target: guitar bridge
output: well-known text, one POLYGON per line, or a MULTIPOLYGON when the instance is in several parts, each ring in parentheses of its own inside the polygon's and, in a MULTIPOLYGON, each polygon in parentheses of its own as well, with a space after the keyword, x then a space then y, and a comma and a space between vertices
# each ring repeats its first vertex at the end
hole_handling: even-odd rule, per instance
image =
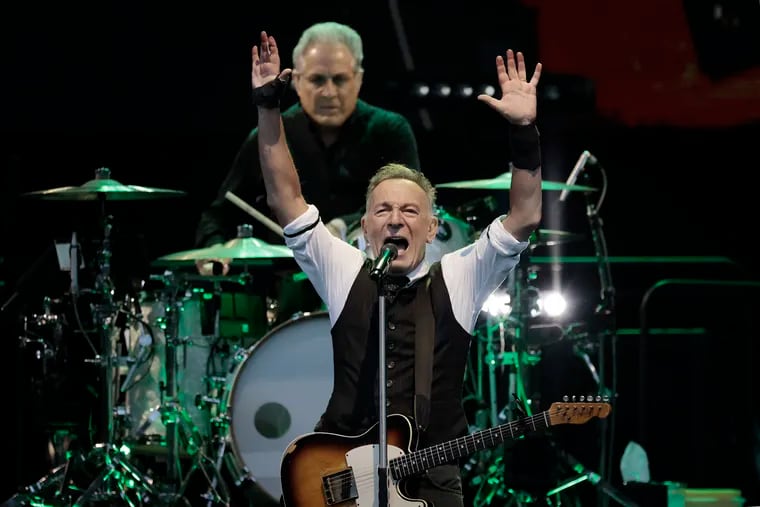
POLYGON ((322 483, 323 491, 327 505, 333 505, 337 504, 358 498, 358 492, 352 468, 350 467, 338 472, 322 477, 322 483))

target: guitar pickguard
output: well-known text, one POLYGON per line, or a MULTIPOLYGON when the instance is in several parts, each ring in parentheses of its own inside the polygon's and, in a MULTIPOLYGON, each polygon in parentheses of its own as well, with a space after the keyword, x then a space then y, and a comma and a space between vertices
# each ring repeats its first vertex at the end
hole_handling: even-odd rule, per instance
MULTIPOLYGON (((352 475, 358 496, 356 503, 356 507, 378 507, 378 492, 380 488, 377 465, 379 461, 379 445, 366 445, 352 449, 346 453, 346 460, 353 473, 352 475)), ((388 471, 388 507, 426 507, 426 501, 408 499, 401 494, 398 487, 398 481, 393 481, 390 477, 390 471, 388 471)), ((392 445, 387 445, 387 457, 389 461, 404 454, 404 450, 392 445)))

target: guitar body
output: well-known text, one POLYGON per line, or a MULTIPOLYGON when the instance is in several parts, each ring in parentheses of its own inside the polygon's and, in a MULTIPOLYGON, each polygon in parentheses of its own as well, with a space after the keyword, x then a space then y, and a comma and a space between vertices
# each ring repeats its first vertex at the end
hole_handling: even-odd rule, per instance
MULTIPOLYGON (((377 506, 378 479, 377 475, 379 428, 378 423, 364 433, 351 437, 330 433, 315 432, 303 435, 293 441, 283 455, 281 466, 281 479, 283 487, 283 499, 287 507, 326 507, 334 505, 342 507, 356 506, 377 506)), ((403 455, 416 446, 416 434, 410 418, 395 413, 387 418, 387 460, 403 455)), ((388 480, 388 506, 393 507, 426 507, 426 501, 408 499, 402 494, 398 481, 388 480)))

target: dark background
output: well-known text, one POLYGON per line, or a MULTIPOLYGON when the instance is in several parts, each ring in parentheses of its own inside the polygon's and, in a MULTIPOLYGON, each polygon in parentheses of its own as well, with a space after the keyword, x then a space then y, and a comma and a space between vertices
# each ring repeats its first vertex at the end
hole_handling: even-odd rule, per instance
MULTIPOLYGON (((42 297, 62 298, 68 289, 68 274, 58 272, 50 246, 77 231, 91 257, 100 236, 99 210, 93 203, 40 201, 22 197, 23 192, 81 184, 93 178, 95 169, 107 166, 120 183, 186 191, 180 199, 112 203, 107 210, 115 219, 113 270, 124 279, 147 276, 151 259, 191 247, 198 214, 210 202, 256 116, 249 102, 250 48, 263 28, 276 36, 290 66, 290 52, 303 28, 314 22, 331 19, 351 24, 365 37, 364 99, 406 114, 417 133, 424 172, 436 183, 492 177, 507 171, 508 151, 504 122, 472 97, 419 98, 410 93, 414 83, 495 85, 494 57, 510 47, 525 51, 529 68, 543 62, 539 109, 545 180, 564 181, 584 148, 595 154, 608 178, 607 195, 599 211, 610 256, 616 297, 616 327, 635 331, 606 341, 605 381, 617 387, 608 479, 620 484, 619 461, 626 443, 634 439, 648 450, 653 481, 678 481, 697 488, 738 488, 751 501, 760 502, 758 461, 759 407, 757 388, 758 289, 747 282, 757 280, 756 150, 760 132, 760 12, 756 2, 736 0, 717 2, 657 0, 628 3, 591 1, 531 0, 468 4, 457 2, 334 2, 300 12, 294 5, 126 4, 63 5, 43 2, 4 6, 0 24, 3 69, 0 92, 0 238, 4 373, 6 433, 2 439, 14 471, 2 480, 5 497, 46 472, 38 460, 34 413, 28 410, 29 367, 17 351, 18 318, 40 312, 42 297), (641 324, 684 331, 666 337, 636 333, 641 324), (641 300, 654 283, 666 279, 688 280, 658 289, 644 305, 641 300)), ((595 253, 583 196, 574 194, 562 205, 554 192, 546 192, 543 227, 582 233, 584 240, 564 246, 558 253, 591 256, 595 253)), ((577 319, 597 322, 590 311, 598 301, 600 280, 594 265, 562 263, 553 270, 537 262, 539 281, 558 278, 576 298, 577 319)), ((546 400, 589 386, 571 351, 547 347, 537 368, 546 400)), ((576 433, 562 432, 559 438, 595 469, 600 436, 612 428, 591 424, 576 433)), ((438 202, 452 212, 489 192, 441 189, 438 202)), ((602 185, 600 168, 588 168, 586 184, 602 185)), ((552 254, 545 246, 535 256, 552 254)))

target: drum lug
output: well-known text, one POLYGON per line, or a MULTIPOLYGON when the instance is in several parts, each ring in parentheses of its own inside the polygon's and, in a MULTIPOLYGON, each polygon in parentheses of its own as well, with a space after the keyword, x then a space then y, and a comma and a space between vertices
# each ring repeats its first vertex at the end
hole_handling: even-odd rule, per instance
POLYGON ((201 394, 196 394, 194 402, 196 407, 200 410, 204 410, 209 408, 213 406, 218 406, 221 402, 218 398, 201 394))

